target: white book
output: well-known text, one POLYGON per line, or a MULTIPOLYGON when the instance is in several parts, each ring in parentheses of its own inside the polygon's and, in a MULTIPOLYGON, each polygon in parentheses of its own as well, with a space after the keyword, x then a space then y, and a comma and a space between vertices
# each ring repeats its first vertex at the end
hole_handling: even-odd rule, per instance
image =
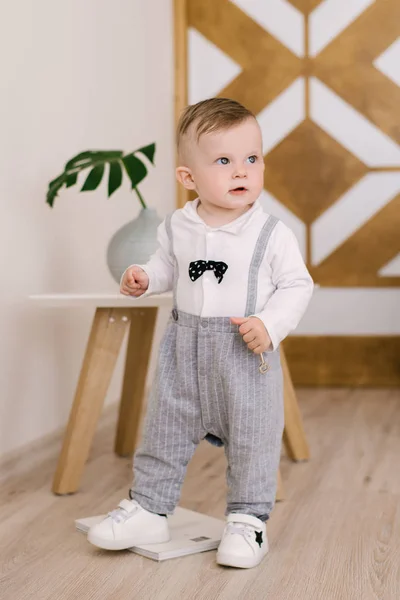
MULTIPOLYGON (((170 541, 165 543, 136 546, 130 549, 133 552, 158 561, 174 558, 216 549, 220 542, 225 524, 225 522, 215 518, 199 513, 178 507, 172 516, 168 516, 168 520, 171 537, 170 541)), ((105 515, 91 517, 79 519, 75 521, 76 528, 83 533, 87 533, 90 527, 105 518, 105 515)))

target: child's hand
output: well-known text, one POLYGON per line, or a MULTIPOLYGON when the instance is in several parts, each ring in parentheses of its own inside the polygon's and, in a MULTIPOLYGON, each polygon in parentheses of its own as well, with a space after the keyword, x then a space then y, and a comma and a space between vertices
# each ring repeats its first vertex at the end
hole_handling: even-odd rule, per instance
POLYGON ((121 283, 120 290, 121 294, 137 297, 143 295, 148 288, 149 284, 149 278, 146 272, 139 267, 135 266, 127 269, 124 275, 123 279, 121 283))
POLYGON ((270 349, 272 343, 268 333, 262 321, 256 317, 251 317, 247 318, 231 318, 232 323, 240 326, 239 328, 239 332, 242 336, 248 347, 251 350, 256 354, 260 354, 270 349))

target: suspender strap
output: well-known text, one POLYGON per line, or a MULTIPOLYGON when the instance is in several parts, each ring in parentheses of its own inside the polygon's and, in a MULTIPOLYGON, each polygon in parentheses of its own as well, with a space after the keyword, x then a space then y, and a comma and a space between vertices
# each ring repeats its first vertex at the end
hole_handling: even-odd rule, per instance
POLYGON ((278 221, 277 217, 269 216, 262 229, 257 240, 250 266, 248 281, 248 290, 245 317, 254 314, 256 308, 258 284, 258 279, 259 269, 263 260, 269 239, 278 221))

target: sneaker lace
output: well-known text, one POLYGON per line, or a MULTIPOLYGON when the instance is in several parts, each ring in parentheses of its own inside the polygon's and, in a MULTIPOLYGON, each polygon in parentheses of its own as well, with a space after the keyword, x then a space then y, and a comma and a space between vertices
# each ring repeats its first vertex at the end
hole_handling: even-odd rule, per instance
POLYGON ((114 522, 119 523, 126 521, 129 518, 138 510, 139 506, 135 501, 131 501, 132 505, 134 505, 134 507, 133 511, 128 511, 124 508, 123 507, 119 507, 110 512, 109 512, 107 516, 111 518, 114 522))
POLYGON ((246 524, 238 523, 233 523, 228 523, 227 528, 227 533, 230 534, 237 534, 241 535, 245 538, 251 540, 254 535, 254 528, 246 524))

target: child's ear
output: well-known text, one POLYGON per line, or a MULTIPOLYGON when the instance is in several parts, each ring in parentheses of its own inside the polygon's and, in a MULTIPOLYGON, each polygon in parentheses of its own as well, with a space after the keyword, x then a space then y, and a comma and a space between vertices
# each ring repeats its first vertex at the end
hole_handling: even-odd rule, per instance
POLYGON ((176 177, 179 183, 181 183, 186 189, 193 190, 195 189, 195 183, 192 176, 191 170, 187 167, 183 166, 179 166, 176 170, 176 177))

